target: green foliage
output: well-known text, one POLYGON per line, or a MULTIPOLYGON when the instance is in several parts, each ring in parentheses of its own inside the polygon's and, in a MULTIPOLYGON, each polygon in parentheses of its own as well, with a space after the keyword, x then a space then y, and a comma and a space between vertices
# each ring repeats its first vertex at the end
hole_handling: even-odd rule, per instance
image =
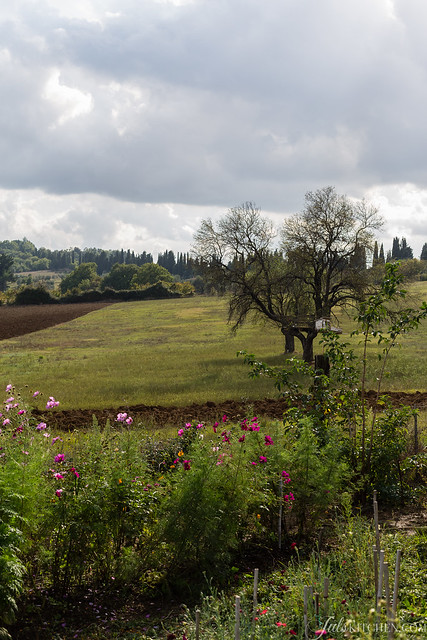
POLYGON ((300 426, 298 435, 291 448, 285 455, 286 468, 291 469, 294 489, 295 503, 292 515, 297 521, 299 536, 312 533, 321 526, 323 520, 329 517, 328 508, 339 501, 339 495, 343 488, 348 485, 349 473, 347 466, 342 457, 338 438, 330 438, 331 442, 323 447, 313 431, 313 426, 309 418, 305 418, 300 426))
POLYGON ((112 267, 109 273, 102 278, 101 285, 102 289, 109 288, 113 289, 117 291, 131 289, 132 278, 138 273, 139 269, 137 265, 133 264, 123 264, 115 263, 112 267))
POLYGON ((161 281, 164 282, 168 282, 172 283, 174 281, 173 277, 167 269, 157 264, 151 263, 147 263, 138 268, 138 270, 132 278, 131 282, 132 288, 140 288, 149 285, 153 285, 161 281))
POLYGON ((97 273, 97 265, 93 262, 86 262, 88 263, 83 263, 75 267, 73 271, 63 278, 60 284, 60 290, 63 294, 74 289, 85 290, 95 288, 99 284, 100 279, 97 273))
POLYGON ((22 591, 25 568, 21 558, 22 531, 18 528, 22 519, 19 512, 21 496, 15 494, 9 484, 5 482, 4 475, 0 470, 0 624, 11 624, 14 620, 17 609, 17 600, 22 591))
POLYGON ((41 284, 37 286, 26 286, 19 289, 16 294, 14 303, 18 305, 49 304, 54 304, 58 302, 58 299, 52 296, 46 288, 41 284))
POLYGON ((12 267, 13 269, 13 258, 5 253, 0 253, 0 291, 5 291, 8 282, 14 280, 13 272, 12 267))

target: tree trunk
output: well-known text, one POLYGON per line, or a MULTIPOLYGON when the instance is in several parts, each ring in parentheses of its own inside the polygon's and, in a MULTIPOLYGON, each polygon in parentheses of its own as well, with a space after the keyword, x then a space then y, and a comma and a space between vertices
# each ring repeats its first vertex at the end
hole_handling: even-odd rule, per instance
POLYGON ((295 338, 294 336, 289 329, 285 330, 282 329, 282 332, 285 337, 285 353, 294 353, 295 351, 295 338))
POLYGON ((298 329, 294 329, 294 334, 300 341, 302 345, 303 349, 303 360, 308 363, 310 363, 314 360, 313 345, 314 339, 318 333, 315 329, 307 331, 307 336, 298 329))

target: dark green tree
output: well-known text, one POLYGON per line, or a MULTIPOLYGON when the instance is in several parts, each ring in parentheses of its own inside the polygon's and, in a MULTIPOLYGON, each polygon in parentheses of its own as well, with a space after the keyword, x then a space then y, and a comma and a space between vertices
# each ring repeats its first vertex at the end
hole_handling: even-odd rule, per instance
POLYGON ((14 280, 13 267, 14 262, 13 257, 4 253, 0 253, 0 290, 5 291, 7 287, 7 283, 14 280))
POLYGON ((147 263, 139 267, 137 272, 133 277, 131 282, 132 288, 140 288, 145 286, 154 284, 160 281, 165 282, 174 282, 173 276, 163 267, 154 263, 147 263))
POLYGON ((131 285, 133 277, 138 273, 139 267, 134 264, 123 264, 115 263, 109 273, 102 278, 101 285, 103 289, 107 288, 111 288, 117 291, 131 289, 132 285, 131 285))
POLYGON ((82 263, 75 267, 73 271, 63 278, 60 284, 60 289, 61 293, 65 293, 74 289, 78 289, 85 290, 97 287, 100 282, 100 278, 97 273, 97 267, 96 263, 92 263, 82 263))

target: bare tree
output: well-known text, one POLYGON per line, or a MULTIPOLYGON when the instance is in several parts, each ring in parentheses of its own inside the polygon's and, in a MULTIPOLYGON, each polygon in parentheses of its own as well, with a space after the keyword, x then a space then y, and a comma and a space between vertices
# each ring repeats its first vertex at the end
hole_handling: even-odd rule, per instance
POLYGON ((227 290, 229 294, 229 308, 228 319, 234 331, 243 323, 249 314, 260 317, 277 325, 285 336, 286 342, 286 349, 289 353, 294 350, 293 337, 289 330, 289 317, 294 314, 297 298, 297 292, 293 291, 292 280, 289 276, 287 266, 281 253, 273 248, 273 241, 277 234, 269 220, 261 216, 260 211, 253 203, 247 202, 238 207, 230 209, 226 215, 215 224, 210 219, 203 221, 194 238, 194 253, 204 268, 205 276, 214 284, 227 290))
POLYGON ((288 219, 283 228, 281 249, 273 247, 276 232, 271 222, 262 216, 259 209, 250 201, 232 209, 215 224, 210 219, 203 221, 194 238, 194 253, 204 268, 206 276, 230 294, 228 319, 236 330, 251 314, 278 325, 286 340, 286 352, 293 352, 295 336, 303 346, 303 358, 309 362, 313 359, 313 341, 317 334, 315 319, 330 317, 334 308, 362 298, 368 286, 368 273, 366 269, 366 252, 374 242, 373 231, 382 224, 377 211, 363 202, 352 202, 346 197, 337 195, 331 186, 306 194, 306 206, 303 212, 288 219))
MULTIPOLYGON (((339 196, 331 186, 306 194, 304 210, 285 222, 282 231, 282 248, 293 280, 304 290, 311 301, 312 312, 318 320, 323 317, 330 318, 334 308, 343 306, 355 301, 362 300, 370 285, 369 274, 366 268, 366 251, 372 251, 375 239, 374 232, 382 226, 382 219, 375 208, 362 201, 351 201, 345 196, 339 196)), ((313 341, 317 333, 315 326, 303 329, 295 328, 294 335, 302 342, 305 361, 311 361, 313 357, 313 341)))

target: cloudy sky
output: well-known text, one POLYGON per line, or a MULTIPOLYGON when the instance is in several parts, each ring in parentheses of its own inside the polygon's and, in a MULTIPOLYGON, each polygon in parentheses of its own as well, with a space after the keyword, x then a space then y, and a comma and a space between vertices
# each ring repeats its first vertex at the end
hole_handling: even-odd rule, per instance
POLYGON ((220 216, 229 208, 251 200, 277 223, 303 207, 305 193, 331 184, 338 192, 376 204, 387 222, 380 240, 390 249, 393 236, 406 237, 417 258, 427 237, 427 3, 423 0, 72 0, 18 0, 0 3, 0 62, 1 84, 0 117, 0 209, 1 239, 28 238, 38 246, 53 248, 81 247, 130 248, 136 251, 190 250, 193 234, 203 218, 220 216))

